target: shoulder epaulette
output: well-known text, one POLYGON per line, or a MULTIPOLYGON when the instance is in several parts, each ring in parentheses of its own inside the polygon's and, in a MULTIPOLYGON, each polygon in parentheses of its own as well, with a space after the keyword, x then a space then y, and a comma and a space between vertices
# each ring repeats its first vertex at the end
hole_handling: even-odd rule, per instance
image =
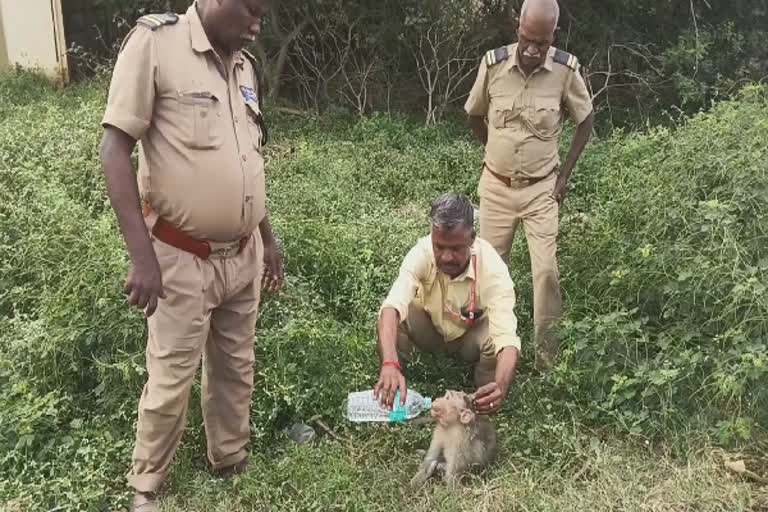
POLYGON ((490 50, 485 54, 485 60, 488 67, 492 66, 507 59, 509 55, 507 47, 506 46, 490 50))
POLYGON ((161 14, 150 14, 142 16, 137 20, 137 24, 141 24, 148 27, 151 30, 155 30, 164 25, 172 25, 178 22, 179 16, 174 13, 165 13, 161 14))
POLYGON ((259 71, 259 63, 257 59, 250 53, 243 48, 241 51, 244 57, 248 59, 251 62, 254 73, 256 79, 258 90, 258 94, 263 103, 262 97, 264 93, 263 83, 263 79, 259 71))
POLYGON ((241 49, 241 52, 245 58, 247 58, 251 63, 254 69, 255 70, 256 70, 258 66, 258 62, 254 55, 253 55, 245 49, 241 49))
POLYGON ((264 88, 264 83, 261 75, 259 71, 259 64, 256 58, 250 53, 243 48, 241 52, 245 58, 249 60, 252 66, 257 88, 256 94, 261 112, 259 115, 259 122, 262 132, 262 146, 266 145, 269 139, 268 130, 263 113, 265 91, 264 88))
POLYGON ((569 53, 559 49, 555 49, 553 56, 553 61, 559 64, 564 65, 574 71, 577 71, 579 67, 578 59, 573 55, 569 53))

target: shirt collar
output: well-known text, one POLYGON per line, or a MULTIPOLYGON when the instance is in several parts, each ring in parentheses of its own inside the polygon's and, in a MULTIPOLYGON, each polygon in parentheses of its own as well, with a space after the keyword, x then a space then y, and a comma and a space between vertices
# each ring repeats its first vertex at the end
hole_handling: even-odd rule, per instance
MULTIPOLYGON (((203 26, 197 10, 197 2, 194 2, 188 9, 186 13, 190 24, 190 36, 192 47, 196 52, 203 53, 210 51, 213 52, 213 48, 203 26)), ((236 51, 233 57, 236 64, 241 66, 244 62, 244 58, 241 51, 236 51)))
MULTIPOLYGON (((538 68, 536 68, 532 74, 543 68, 547 71, 551 72, 553 68, 553 57, 556 49, 552 46, 550 46, 547 55, 543 64, 538 68)), ((511 62, 510 67, 513 68, 518 68, 518 71, 522 73, 522 70, 519 69, 518 48, 518 43, 515 43, 512 47, 510 51, 511 52, 510 59, 511 62)))
POLYGON ((207 36, 203 27, 202 22, 197 11, 197 2, 194 2, 188 9, 186 13, 190 26, 190 35, 192 47, 195 51, 202 53, 214 50, 207 36))

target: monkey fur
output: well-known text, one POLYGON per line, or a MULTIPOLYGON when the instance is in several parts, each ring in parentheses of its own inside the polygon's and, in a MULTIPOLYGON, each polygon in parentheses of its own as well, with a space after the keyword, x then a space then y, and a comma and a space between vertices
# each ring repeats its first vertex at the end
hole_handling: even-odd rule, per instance
POLYGON ((472 396, 459 391, 447 390, 444 396, 433 401, 430 416, 436 425, 430 446, 416 474, 409 484, 414 488, 420 487, 439 469, 444 469, 444 483, 453 490, 457 489, 461 477, 471 470, 482 470, 493 462, 497 454, 497 442, 495 428, 486 416, 477 416, 473 409, 472 396))

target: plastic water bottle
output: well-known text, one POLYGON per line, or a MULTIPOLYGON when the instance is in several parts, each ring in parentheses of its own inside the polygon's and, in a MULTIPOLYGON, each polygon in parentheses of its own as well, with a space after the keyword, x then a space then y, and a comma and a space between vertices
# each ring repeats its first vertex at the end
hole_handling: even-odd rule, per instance
POLYGON ((375 398, 372 390, 353 392, 349 393, 346 402, 346 415, 348 420, 355 422, 400 422, 414 418, 431 407, 431 398, 422 396, 417 392, 409 389, 406 396, 406 402, 403 407, 400 403, 401 397, 399 389, 396 393, 392 409, 384 408, 375 398))

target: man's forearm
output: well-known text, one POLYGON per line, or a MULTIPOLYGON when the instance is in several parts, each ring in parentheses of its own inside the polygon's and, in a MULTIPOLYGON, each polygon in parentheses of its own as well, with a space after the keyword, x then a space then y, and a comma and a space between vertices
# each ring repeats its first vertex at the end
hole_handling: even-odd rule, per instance
POLYGON ((269 219, 268 215, 265 214, 264 218, 262 220, 259 224, 259 229, 263 245, 271 245, 277 243, 273 233, 269 219))
POLYGON ((560 175, 561 179, 567 180, 581 155, 591 135, 594 122, 594 114, 590 113, 588 117, 576 127, 570 149, 565 161, 560 170, 560 175))
POLYGON ((488 131, 487 126, 485 122, 485 118, 481 116, 472 116, 472 115, 468 117, 468 121, 473 132, 478 139, 484 147, 486 146, 488 137, 488 131))
POLYGON ((378 348, 381 361, 399 361, 397 353, 397 331, 400 320, 398 311, 390 306, 383 308, 378 321, 378 348))
POLYGON ((517 362, 519 353, 517 347, 505 347, 497 356, 497 360, 495 376, 495 381, 505 394, 507 392, 515 376, 517 362))
POLYGON ((101 158, 107 193, 116 216, 128 251, 132 261, 140 261, 154 256, 154 252, 141 211, 138 188, 130 156, 133 145, 126 139, 127 135, 121 136, 111 135, 105 136, 101 149, 101 158))

